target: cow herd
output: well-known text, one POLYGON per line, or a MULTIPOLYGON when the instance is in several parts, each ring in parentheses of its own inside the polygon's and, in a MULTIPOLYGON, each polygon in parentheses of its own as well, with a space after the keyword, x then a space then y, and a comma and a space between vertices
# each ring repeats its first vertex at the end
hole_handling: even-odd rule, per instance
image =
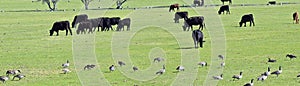
MULTIPOLYGON (((122 19, 119 17, 105 17, 95 18, 89 19, 88 16, 89 15, 83 14, 79 15, 76 15, 73 20, 71 24, 73 29, 77 27, 76 33, 79 34, 86 34, 86 32, 89 33, 93 33, 97 28, 99 33, 101 27, 101 31, 107 31, 111 30, 114 31, 113 27, 112 26, 117 24, 116 31, 124 31, 124 27, 126 26, 128 32, 130 29, 131 20, 130 18, 126 18, 122 19)), ((55 30, 57 37, 59 34, 59 30, 66 30, 66 34, 67 36, 69 31, 72 36, 72 32, 70 28, 70 24, 69 21, 59 21, 54 23, 50 31, 50 36, 52 36, 55 30)))

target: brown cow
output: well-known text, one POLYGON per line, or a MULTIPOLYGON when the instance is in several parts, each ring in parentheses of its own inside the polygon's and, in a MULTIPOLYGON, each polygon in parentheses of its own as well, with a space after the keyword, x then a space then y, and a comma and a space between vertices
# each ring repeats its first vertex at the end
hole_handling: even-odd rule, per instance
POLYGON ((174 8, 177 8, 177 12, 179 9, 179 4, 172 4, 171 6, 170 4, 169 12, 174 11, 175 12, 174 8))
POLYGON ((297 12, 293 13, 293 23, 299 24, 299 17, 298 19, 299 14, 300 13, 297 12), (294 21, 295 21, 295 22, 294 23, 294 21))

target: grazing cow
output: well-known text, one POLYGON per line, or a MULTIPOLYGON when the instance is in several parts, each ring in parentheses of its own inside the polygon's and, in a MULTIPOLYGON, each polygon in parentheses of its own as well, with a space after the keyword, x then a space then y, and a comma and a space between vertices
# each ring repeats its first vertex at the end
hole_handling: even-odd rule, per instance
POLYGON ((202 16, 194 16, 196 17, 191 17, 185 20, 185 22, 183 26, 182 26, 184 31, 186 31, 187 30, 188 32, 190 27, 192 31, 193 29, 193 25, 199 25, 199 30, 201 28, 202 31, 204 26, 205 28, 204 17, 202 16), (187 28, 189 29, 186 29, 187 28))
POLYGON ((89 18, 88 17, 86 14, 82 14, 80 15, 76 15, 73 20, 72 24, 72 28, 75 28, 77 23, 84 21, 85 21, 89 18))
POLYGON ((293 13, 293 23, 299 24, 299 17, 298 19, 299 14, 300 13, 297 12, 293 13), (295 21, 295 22, 294 23, 294 21, 295 21))
POLYGON ((185 12, 176 12, 175 14, 175 18, 174 19, 175 23, 179 23, 179 19, 183 18, 186 19, 188 18, 188 12, 184 11, 185 12))
POLYGON ((270 1, 269 0, 268 5, 275 5, 276 3, 276 1, 270 1))
POLYGON ((230 3, 228 4, 232 4, 232 0, 221 0, 221 1, 223 4, 224 6, 224 2, 227 1, 230 3))
POLYGON ((92 22, 90 21, 83 21, 85 22, 80 22, 77 29, 77 34, 78 34, 82 33, 80 34, 84 33, 85 34, 87 29, 88 30, 90 31, 87 33, 93 33, 93 31, 92 22))
POLYGON ((198 44, 200 44, 201 49, 203 46, 203 39, 204 37, 202 31, 201 32, 198 28, 198 30, 194 30, 192 33, 192 37, 194 41, 195 48, 198 48, 198 44))
POLYGON ((101 18, 94 18, 92 19, 88 19, 88 22, 89 20, 92 24, 92 28, 95 28, 93 31, 97 28, 99 29, 100 26, 101 28, 100 23, 101 18))
POLYGON ((225 5, 221 6, 218 12, 219 15, 223 12, 223 15, 225 13, 224 10, 225 12, 226 10, 226 14, 230 14, 229 6, 228 5, 225 5))
POLYGON ((127 31, 131 30, 130 29, 131 19, 129 18, 125 18, 121 20, 120 20, 117 27, 117 31, 121 31, 123 29, 124 32, 124 26, 127 26, 127 31))
POLYGON ((253 15, 254 14, 245 14, 247 15, 243 15, 241 21, 240 20, 239 24, 241 28, 243 23, 244 23, 244 27, 246 27, 246 22, 250 22, 250 26, 251 26, 253 22, 253 26, 255 26, 253 15))
POLYGON ((54 31, 57 33, 57 37, 59 34, 59 30, 66 30, 66 35, 68 35, 68 31, 70 31, 71 36, 72 34, 72 30, 71 32, 69 21, 58 21, 60 22, 55 22, 53 25, 51 30, 50 31, 50 36, 52 36, 54 32, 54 31))
POLYGON ((176 7, 178 12, 179 10, 179 4, 172 4, 171 6, 170 4, 169 11, 169 12, 174 11, 175 12, 174 8, 175 9, 176 7))

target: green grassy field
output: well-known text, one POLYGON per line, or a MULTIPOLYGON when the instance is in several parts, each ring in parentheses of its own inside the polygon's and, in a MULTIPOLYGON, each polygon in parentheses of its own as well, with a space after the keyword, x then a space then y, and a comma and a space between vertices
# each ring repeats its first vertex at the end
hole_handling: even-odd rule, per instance
MULTIPOLYGON (((266 71, 269 65, 272 71, 278 70, 278 66, 283 66, 283 72, 279 77, 273 76, 269 76, 267 80, 263 82, 254 80, 255 86, 295 86, 300 85, 299 80, 296 76, 299 72, 299 59, 290 60, 284 56, 288 53, 299 55, 300 42, 298 33, 300 29, 298 25, 292 23, 292 13, 300 9, 300 4, 295 5, 243 7, 237 6, 231 8, 231 15, 217 15, 216 7, 181 8, 182 11, 189 11, 189 16, 204 15, 207 28, 203 30, 205 38, 204 48, 199 49, 195 49, 191 37, 191 32, 186 32, 182 31, 183 19, 179 24, 173 23, 173 19, 174 13, 168 12, 168 8, 128 10, 85 10, 49 12, 1 12, 0 15, 0 59, 0 75, 5 75, 6 70, 13 69, 21 69, 23 74, 27 74, 25 79, 18 81, 8 81, 4 84, 0 82, 0 86, 14 86, 18 85, 27 86, 66 86, 93 85, 98 81, 103 83, 96 83, 99 86, 109 85, 120 86, 131 86, 135 85, 144 86, 154 86, 175 85, 184 86, 179 83, 186 83, 197 86, 208 85, 229 86, 240 86, 248 82, 253 78, 255 79, 262 73, 266 71), (75 15, 84 13, 88 14, 90 19, 103 16, 120 16, 122 19, 128 17, 132 19, 132 24, 131 31, 117 32, 98 32, 88 35, 75 35, 76 29, 72 29, 74 36, 65 36, 65 31, 61 31, 59 36, 49 36, 49 31, 54 21, 58 21, 67 20, 71 21, 75 15), (238 23, 242 15, 248 13, 254 13, 256 26, 252 27, 238 27, 238 23), (226 49, 218 49, 212 44, 218 44, 213 37, 217 35, 218 31, 224 34, 226 43, 218 43, 226 45, 226 49), (226 68, 218 68, 220 60, 216 56, 220 53, 212 52, 226 50, 226 68), (70 69, 73 72, 66 74, 61 74, 61 66, 66 60, 70 60, 71 64, 70 69), (113 64, 117 65, 118 60, 124 61, 128 64, 124 67, 117 66, 117 70, 113 72, 109 72, 108 67, 113 64), (213 80, 209 75, 215 73, 224 73, 224 79, 219 81, 213 80), (97 68, 89 71, 82 71, 84 64, 97 64, 97 68), (239 73, 241 71, 245 72, 243 78, 237 81, 232 81, 232 75, 239 73), (164 63, 167 69, 165 74, 159 75, 154 74, 164 63), (185 65, 186 71, 176 73, 175 68, 179 65, 185 65), (154 57, 164 57, 165 61, 161 63, 152 63, 154 57), (201 61, 208 61, 209 67, 198 67, 196 63, 201 61), (266 63, 268 57, 278 60, 276 63, 266 63), (140 71, 134 73, 131 69, 132 65, 139 67, 140 71), (215 72, 211 69, 222 70, 215 72)), ((24 10, 47 9, 46 5, 39 2, 33 3, 29 0, 1 0, 0 10, 24 10)), ((134 7, 155 6, 168 5, 174 3, 192 4, 187 0, 167 0, 162 2, 161 0, 143 0, 143 2, 138 2, 141 0, 129 0, 124 6, 134 7)), ((58 9, 82 9, 82 5, 80 1, 71 0, 69 4, 65 0, 61 0, 58 4, 58 9)), ((265 3, 269 0, 235 0, 232 4, 249 3, 258 4, 265 3)), ((222 4, 217 0, 212 0, 206 4, 222 4)), ((300 2, 295 0, 276 0, 279 2, 300 2)), ((103 5, 95 4, 100 2, 94 2, 91 8, 96 8, 103 5)))

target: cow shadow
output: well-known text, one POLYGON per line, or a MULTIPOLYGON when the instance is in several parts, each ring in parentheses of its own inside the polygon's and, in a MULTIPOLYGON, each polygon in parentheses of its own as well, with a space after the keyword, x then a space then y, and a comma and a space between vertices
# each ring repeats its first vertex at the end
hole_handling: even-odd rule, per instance
POLYGON ((178 49, 197 49, 194 47, 178 47, 180 48, 175 48, 178 49))

